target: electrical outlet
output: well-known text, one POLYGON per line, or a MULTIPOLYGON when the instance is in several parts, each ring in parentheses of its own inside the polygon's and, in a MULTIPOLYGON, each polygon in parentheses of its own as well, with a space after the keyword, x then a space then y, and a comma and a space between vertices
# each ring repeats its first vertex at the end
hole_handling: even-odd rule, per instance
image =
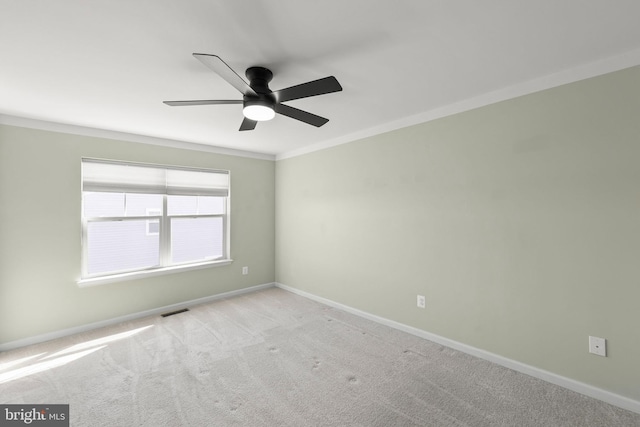
POLYGON ((249 267, 248 266, 244 266, 243 268, 242 266, 242 275, 248 275, 249 271, 249 267))
POLYGON ((421 308, 425 308, 426 304, 425 296, 421 295, 417 295, 417 307, 421 308))
POLYGON ((603 338, 589 336, 589 352, 601 356, 606 357, 606 340, 603 338))

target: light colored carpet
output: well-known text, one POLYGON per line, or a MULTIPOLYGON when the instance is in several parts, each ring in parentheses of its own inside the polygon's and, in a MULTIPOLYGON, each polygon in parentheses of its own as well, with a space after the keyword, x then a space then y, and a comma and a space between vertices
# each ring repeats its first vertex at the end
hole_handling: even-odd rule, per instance
POLYGON ((280 289, 275 288, 194 307, 190 311, 165 318, 151 317, 0 354, 0 403, 70 403, 71 426, 623 426, 640 426, 640 415, 610 405, 376 323, 342 312, 280 289))

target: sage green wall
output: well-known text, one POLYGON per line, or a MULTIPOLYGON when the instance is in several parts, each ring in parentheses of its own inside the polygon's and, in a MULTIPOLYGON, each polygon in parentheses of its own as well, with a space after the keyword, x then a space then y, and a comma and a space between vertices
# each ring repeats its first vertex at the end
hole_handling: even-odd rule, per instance
POLYGON ((640 308, 640 68, 636 67, 297 157, 276 162, 276 280, 280 283, 628 397, 640 401, 640 308), (608 339, 608 358, 588 354, 588 335, 608 339), (416 308, 416 294, 426 295, 427 309, 416 308))
POLYGON ((222 155, 8 126, 0 126, 0 344, 185 301, 274 281, 274 184, 275 162, 271 161, 222 155), (80 273, 80 205, 80 176, 81 156, 167 164, 226 169, 231 170, 231 255, 234 261, 231 265, 79 289, 76 283, 80 273), (250 275, 241 275, 241 266, 250 266, 250 275))

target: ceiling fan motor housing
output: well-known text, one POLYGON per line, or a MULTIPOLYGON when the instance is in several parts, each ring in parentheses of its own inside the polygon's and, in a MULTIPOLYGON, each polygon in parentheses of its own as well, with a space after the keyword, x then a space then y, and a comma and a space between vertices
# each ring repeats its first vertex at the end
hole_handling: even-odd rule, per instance
POLYGON ((258 96, 245 95, 243 98, 244 103, 243 106, 244 108, 255 105, 267 107, 273 110, 276 102, 275 97, 267 84, 272 80, 273 74, 269 69, 262 67, 255 66, 247 69, 245 73, 250 82, 250 86, 258 96))
POLYGON ((245 73, 246 77, 249 79, 251 88, 258 94, 270 94, 272 91, 269 89, 268 84, 273 78, 273 73, 268 69, 263 67, 255 66, 247 69, 245 73))

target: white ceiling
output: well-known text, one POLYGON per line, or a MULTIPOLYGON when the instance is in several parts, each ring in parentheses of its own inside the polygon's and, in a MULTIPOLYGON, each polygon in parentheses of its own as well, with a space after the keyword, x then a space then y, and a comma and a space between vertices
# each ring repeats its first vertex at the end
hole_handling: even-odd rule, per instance
POLYGON ((282 157, 340 143, 390 129, 594 75, 640 64, 640 0, 389 0, 260 1, 206 0, 0 0, 0 117, 56 123, 267 154, 282 157), (270 87, 275 90, 334 74, 343 86, 342 92, 288 102, 290 105, 331 119, 324 127, 316 128, 283 116, 259 125, 253 132, 238 132, 242 118, 241 105, 169 107, 162 100, 219 99, 241 99, 240 93, 192 56, 193 52, 217 54, 241 75, 248 66, 259 65, 269 67, 275 75, 270 87))

